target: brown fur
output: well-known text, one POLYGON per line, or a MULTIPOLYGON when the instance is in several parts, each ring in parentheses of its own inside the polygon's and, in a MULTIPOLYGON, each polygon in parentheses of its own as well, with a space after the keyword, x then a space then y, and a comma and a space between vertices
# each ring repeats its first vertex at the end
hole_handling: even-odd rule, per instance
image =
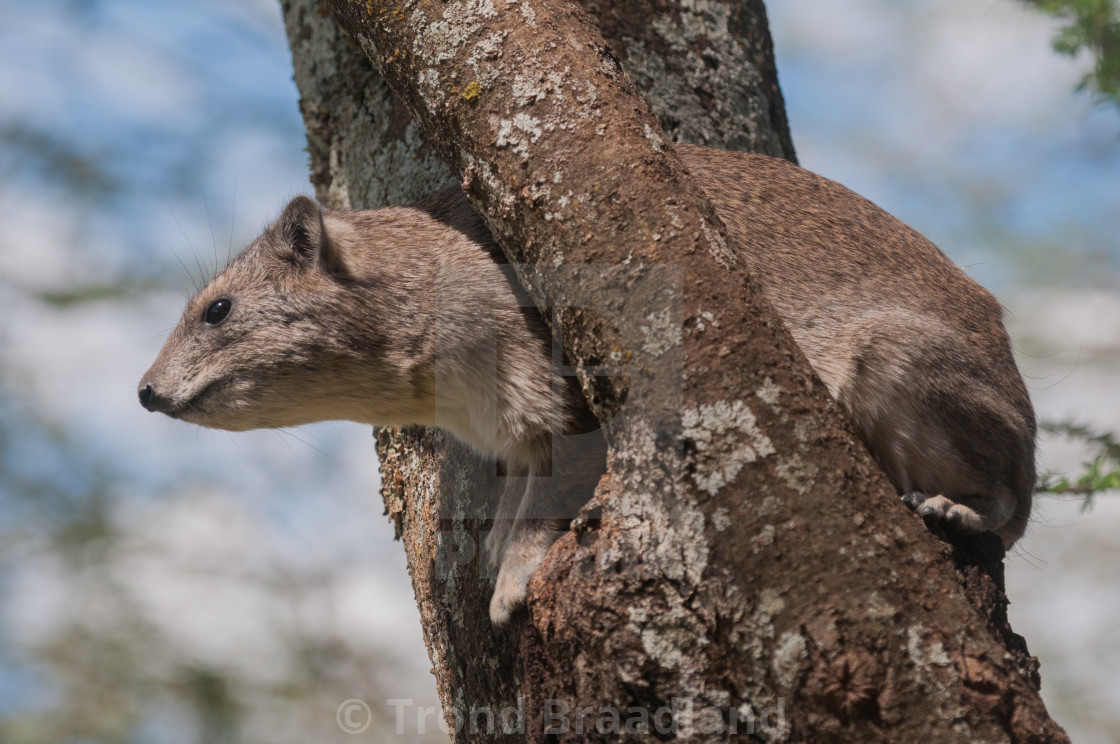
MULTIPOLYGON (((147 408, 202 425, 237 430, 343 418, 378 425, 413 424, 441 426, 507 467, 488 550, 500 569, 491 615, 499 623, 524 599, 526 583, 554 539, 589 496, 605 462, 605 444, 577 389, 554 373, 551 341, 487 231, 462 194, 452 189, 412 205, 365 212, 322 210, 308 197, 296 197, 273 224, 189 303, 184 316, 141 383, 141 399, 147 408), (228 318, 212 326, 203 320, 207 308, 218 298, 233 302, 228 318)), ((680 145, 678 151, 721 215, 735 244, 789 330, 906 501, 921 512, 965 529, 996 531, 1008 547, 1022 535, 1029 517, 1034 479, 1035 416, 1011 354, 998 303, 922 236, 851 191, 782 160, 680 145)))

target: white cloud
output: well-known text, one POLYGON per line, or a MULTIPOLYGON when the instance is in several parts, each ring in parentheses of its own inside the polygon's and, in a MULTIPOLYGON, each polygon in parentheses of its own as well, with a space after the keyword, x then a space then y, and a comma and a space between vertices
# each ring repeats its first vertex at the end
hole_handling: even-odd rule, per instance
POLYGON ((144 38, 116 25, 100 28, 96 25, 75 22, 64 13, 47 13, 25 8, 6 10, 4 41, 6 48, 0 55, 0 101, 6 114, 34 121, 69 122, 75 98, 87 104, 96 100, 99 115, 112 113, 156 121, 197 114, 197 82, 172 57, 145 43, 144 38), (64 57, 58 57, 58 50, 67 50, 64 57))
POLYGON ((774 35, 779 45, 776 51, 780 63, 784 54, 797 53, 832 58, 837 65, 845 66, 852 60, 876 55, 886 46, 899 43, 906 28, 905 14, 900 11, 901 3, 878 0, 787 0, 782 2, 771 2, 767 7, 774 35))
POLYGON ((895 90, 911 90, 908 100, 920 106, 919 114, 928 124, 923 133, 929 137, 948 128, 1013 126, 1020 130, 1026 125, 1049 129, 1067 122, 1073 88, 1086 72, 1088 62, 1054 54, 1050 45, 1056 26, 1053 19, 1012 0, 938 0, 919 3, 910 30, 909 47, 914 64, 900 67, 895 90))
POLYGON ((4 9, 0 27, 0 39, 4 40, 0 48, 0 110, 7 116, 33 117, 52 120, 64 113, 67 103, 66 91, 55 69, 43 63, 44 52, 66 43, 68 23, 54 14, 17 7, 4 9))
POLYGON ((196 79, 174 62, 171 56, 160 54, 158 50, 141 44, 121 33, 90 33, 80 29, 67 41, 78 74, 85 78, 82 84, 89 87, 88 93, 114 114, 128 117, 135 121, 145 119, 156 123, 182 117, 197 117, 206 113, 199 110, 202 104, 196 79))
POLYGON ((1029 532, 1006 565, 1007 591, 1012 600, 1009 611, 1012 627, 1026 638, 1031 652, 1041 659, 1042 695, 1052 716, 1065 727, 1073 741, 1095 744, 1109 744, 1115 741, 1115 701, 1120 698, 1120 683, 1115 672, 1120 665, 1120 645, 1116 641, 1116 618, 1120 613, 1120 595, 1115 591, 1115 536, 1120 529, 1120 499, 1112 494, 1100 497, 1090 512, 1083 512, 1079 501, 1050 498, 1039 498, 1029 532))
POLYGON ((1033 351, 1051 357, 1059 354, 1064 356, 1075 355, 1087 358, 1106 356, 1120 357, 1120 293, 1088 289, 1077 290, 1046 288, 1042 289, 1021 290, 1005 299, 1011 313, 1010 324, 1033 351))
MULTIPOLYGON (((128 509, 123 540, 114 548, 112 575, 145 617, 194 663, 217 668, 234 667, 242 677, 277 682, 291 675, 291 638, 302 635, 323 640, 339 638, 356 649, 398 660, 406 638, 419 642, 416 612, 398 544, 374 562, 370 553, 351 555, 347 566, 338 553, 348 530, 321 533, 316 540, 301 536, 293 539, 276 530, 254 510, 219 492, 188 491, 167 502, 128 509), (309 545, 320 550, 319 557, 307 555, 309 545)), ((370 521, 352 513, 346 518, 368 525, 370 521)))
POLYGON ((55 288, 72 283, 83 274, 77 270, 81 257, 80 251, 75 250, 76 216, 73 211, 55 204, 40 196, 8 188, 0 191, 0 224, 4 225, 4 232, 0 239, 0 283, 34 289, 55 288))
POLYGON ((889 136, 898 147, 910 142, 912 151, 943 158, 945 147, 955 147, 976 131, 1012 127, 1020 136, 1026 126, 1040 129, 1071 128, 1072 90, 1088 68, 1088 59, 1071 59, 1055 54, 1050 47, 1056 21, 1013 0, 917 0, 903 3, 884 0, 800 0, 771 4, 780 72, 785 59, 799 57, 812 64, 837 98, 820 104, 834 107, 838 101, 847 101, 847 115, 867 118, 869 131, 889 136))

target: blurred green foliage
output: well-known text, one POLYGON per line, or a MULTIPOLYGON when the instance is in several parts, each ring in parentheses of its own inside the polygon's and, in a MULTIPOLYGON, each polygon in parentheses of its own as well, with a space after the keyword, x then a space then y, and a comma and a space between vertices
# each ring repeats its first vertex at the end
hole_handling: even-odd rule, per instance
POLYGON ((1102 432, 1072 421, 1042 422, 1043 430, 1085 443, 1090 449, 1090 459, 1083 463, 1084 472, 1075 476, 1060 476, 1045 474, 1040 478, 1037 488, 1039 492, 1084 496, 1084 509, 1091 507, 1093 497, 1101 492, 1120 489, 1120 437, 1114 432, 1102 432))
POLYGON ((16 173, 36 177, 38 182, 58 188, 68 197, 94 202, 101 202, 121 192, 123 185, 118 177, 112 173, 108 165, 109 153, 86 151, 75 141, 49 132, 32 124, 5 122, 0 125, 0 161, 6 174, 16 173))
POLYGON ((169 282, 144 277, 122 276, 109 283, 90 283, 78 284, 57 289, 42 290, 33 293, 36 298, 49 306, 63 309, 85 305, 106 300, 132 300, 154 291, 165 288, 169 282))
POLYGON ((1072 57, 1084 51, 1092 55, 1094 62, 1094 69, 1085 76, 1079 85, 1079 89, 1091 91, 1103 101, 1107 101, 1120 108, 1120 4, 1115 0, 1023 0, 1031 5, 1063 22, 1052 43, 1055 51, 1072 57))
MULTIPOLYGON (((1115 0, 1024 0, 1028 5, 1063 21, 1051 43, 1055 51, 1072 57, 1084 52, 1092 56, 1095 66, 1080 82, 1078 89, 1092 92, 1100 101, 1110 103, 1120 109, 1120 4, 1115 0)), ((1104 491, 1120 489, 1120 436, 1113 432, 1102 432, 1072 421, 1042 422, 1042 429, 1081 442, 1089 447, 1091 458, 1083 463, 1083 473, 1072 475, 1043 474, 1038 481, 1037 492, 1078 495, 1084 496, 1084 509, 1090 508, 1094 496, 1104 491)))

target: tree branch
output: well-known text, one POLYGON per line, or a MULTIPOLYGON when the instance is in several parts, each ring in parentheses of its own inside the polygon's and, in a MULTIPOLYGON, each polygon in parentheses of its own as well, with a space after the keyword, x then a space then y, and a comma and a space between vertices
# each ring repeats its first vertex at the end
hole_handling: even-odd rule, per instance
MULTIPOLYGON (((534 582, 516 663, 532 739, 539 739, 547 700, 652 710, 677 698, 742 722, 767 710, 782 710, 763 739, 1055 741, 1063 738, 1028 682, 968 603, 938 542, 900 505, 738 260, 708 200, 693 184, 614 55, 583 11, 556 0, 495 4, 487 0, 419 1, 399 5, 337 1, 331 5, 449 164, 512 261, 524 262, 523 283, 542 308, 558 308, 566 354, 609 434, 611 471, 573 531, 553 551, 534 582), (598 374, 613 361, 624 374, 598 374)), ((466 666, 478 660, 458 649, 440 658, 466 666)), ((475 692, 462 670, 446 688, 475 692)), ((454 562, 449 583, 478 576, 454 562)), ((471 623, 470 607, 443 607, 471 623)), ((478 507, 464 492, 469 521, 478 507)))

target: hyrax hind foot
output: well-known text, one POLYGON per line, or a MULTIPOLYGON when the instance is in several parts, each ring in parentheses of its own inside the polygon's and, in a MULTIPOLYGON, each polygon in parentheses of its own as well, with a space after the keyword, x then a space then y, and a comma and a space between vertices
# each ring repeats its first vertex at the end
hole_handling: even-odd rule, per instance
POLYGON ((965 532, 976 533, 994 530, 1000 526, 978 513, 971 507, 954 501, 942 495, 931 496, 917 491, 901 495, 904 503, 924 518, 942 521, 948 526, 965 532))

